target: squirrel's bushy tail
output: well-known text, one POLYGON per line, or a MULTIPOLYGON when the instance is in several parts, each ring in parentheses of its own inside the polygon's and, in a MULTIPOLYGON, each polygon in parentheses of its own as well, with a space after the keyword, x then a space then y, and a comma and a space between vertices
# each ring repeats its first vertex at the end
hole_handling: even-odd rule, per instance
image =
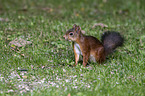
POLYGON ((112 32, 114 31, 110 32, 112 31, 107 31, 106 33, 105 31, 101 38, 101 40, 104 46, 106 55, 110 54, 111 53, 118 47, 122 45, 124 41, 123 37, 117 32, 112 32))

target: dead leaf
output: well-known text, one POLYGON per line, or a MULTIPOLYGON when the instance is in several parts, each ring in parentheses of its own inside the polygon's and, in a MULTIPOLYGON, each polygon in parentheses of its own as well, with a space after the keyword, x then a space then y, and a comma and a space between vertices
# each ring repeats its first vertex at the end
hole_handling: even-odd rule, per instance
POLYGON ((83 30, 80 31, 84 34, 85 34, 85 31, 83 30))
POLYGON ((27 79, 27 76, 21 76, 25 79, 27 79))
POLYGON ((70 92, 67 96, 71 96, 70 92))
POLYGON ((81 7, 81 11, 84 11, 86 9, 82 8, 81 7))
POLYGON ((101 26, 103 28, 108 27, 108 26, 102 23, 98 23, 94 24, 92 28, 95 28, 97 26, 101 26))
POLYGON ((23 55, 22 53, 21 56, 25 57, 24 53, 23 55))
POLYGON ((5 21, 6 22, 10 20, 7 18, 0 18, 0 21, 5 21))
POLYGON ((120 10, 115 13, 120 14, 126 15, 130 12, 129 11, 128 9, 122 9, 124 10, 120 10))
POLYGON ((108 0, 103 0, 104 3, 108 2, 106 1, 108 0))
POLYGON ((47 11, 49 14, 49 12, 53 12, 53 9, 51 8, 46 7, 41 9, 44 11, 47 11))
POLYGON ((14 46, 21 47, 28 45, 32 43, 31 41, 27 41, 21 38, 16 38, 16 39, 10 42, 9 43, 10 46, 14 46))
POLYGON ((75 16, 78 16, 76 17, 80 16, 79 13, 75 13, 75 16))

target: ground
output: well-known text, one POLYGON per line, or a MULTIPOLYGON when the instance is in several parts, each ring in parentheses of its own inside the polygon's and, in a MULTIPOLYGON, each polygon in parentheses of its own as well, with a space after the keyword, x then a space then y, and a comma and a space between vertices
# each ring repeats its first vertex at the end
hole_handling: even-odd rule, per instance
POLYGON ((111 96, 144 96, 145 94, 145 51, 145 27, 144 29, 145 21, 145 1, 143 0, 74 0, 64 0, 66 1, 58 0, 12 0, 1 0, 0 3, 0 61, 0 94, 5 96, 6 95, 15 95, 50 96, 102 96, 106 95, 111 96), (91 35, 97 37, 99 40, 104 31, 117 31, 124 36, 125 41, 123 46, 119 48, 112 54, 108 56, 106 61, 101 65, 97 63, 90 62, 87 67, 83 67, 82 62, 81 62, 75 67, 71 67, 74 63, 74 57, 73 50, 71 42, 65 40, 63 36, 68 29, 72 28, 73 24, 77 24, 80 25, 82 30, 84 30, 86 35, 91 35), (20 42, 13 42, 18 40, 20 42))

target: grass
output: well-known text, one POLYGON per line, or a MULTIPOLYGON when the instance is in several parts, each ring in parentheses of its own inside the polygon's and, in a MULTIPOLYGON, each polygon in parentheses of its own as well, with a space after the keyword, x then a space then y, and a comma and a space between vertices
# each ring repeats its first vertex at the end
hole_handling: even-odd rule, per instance
POLYGON ((53 0, 22 0, 24 1, 16 0, 1 0, 0 3, 0 59, 0 94, 5 96, 6 95, 15 95, 50 96, 59 96, 57 95, 66 96, 102 96, 106 95, 111 96, 144 96, 145 94, 144 90, 145 90, 145 52, 145 27, 144 29, 145 21, 145 8, 144 6, 145 2, 142 0, 73 0, 68 0, 64 1, 60 0, 55 1, 53 0), (108 58, 101 66, 96 63, 89 63, 89 66, 85 68, 83 67, 81 62, 75 67, 71 67, 74 63, 74 56, 72 47, 70 42, 64 40, 63 36, 68 29, 72 28, 74 23, 80 25, 83 31, 84 29, 87 35, 91 35, 97 37, 99 40, 102 33, 107 30, 114 30, 120 32, 124 36, 125 40, 124 46, 119 48, 112 54, 108 58), (9 45, 9 42, 17 38, 22 38, 25 40, 31 41, 33 43, 30 45, 22 46, 16 50, 15 47, 17 46, 9 45), (107 25, 107 28, 102 28, 99 26, 92 28, 95 23, 102 23, 107 25))

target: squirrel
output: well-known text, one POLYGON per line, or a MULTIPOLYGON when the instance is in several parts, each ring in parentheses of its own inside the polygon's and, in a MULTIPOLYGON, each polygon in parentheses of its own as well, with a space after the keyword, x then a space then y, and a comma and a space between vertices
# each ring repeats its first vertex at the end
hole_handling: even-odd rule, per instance
POLYGON ((88 36, 84 35, 83 30, 81 30, 81 27, 76 25, 77 24, 74 24, 72 29, 69 29, 65 34, 63 37, 67 40, 72 41, 73 49, 75 57, 75 64, 72 66, 76 66, 77 65, 79 60, 79 56, 82 55, 83 57, 83 65, 85 68, 88 62, 88 60, 90 60, 94 62, 103 63, 101 62, 105 61, 107 55, 111 53, 118 47, 123 45, 124 40, 122 36, 117 32, 111 31, 113 32, 109 31, 104 32, 101 38, 101 42, 96 38, 92 36, 88 36))

